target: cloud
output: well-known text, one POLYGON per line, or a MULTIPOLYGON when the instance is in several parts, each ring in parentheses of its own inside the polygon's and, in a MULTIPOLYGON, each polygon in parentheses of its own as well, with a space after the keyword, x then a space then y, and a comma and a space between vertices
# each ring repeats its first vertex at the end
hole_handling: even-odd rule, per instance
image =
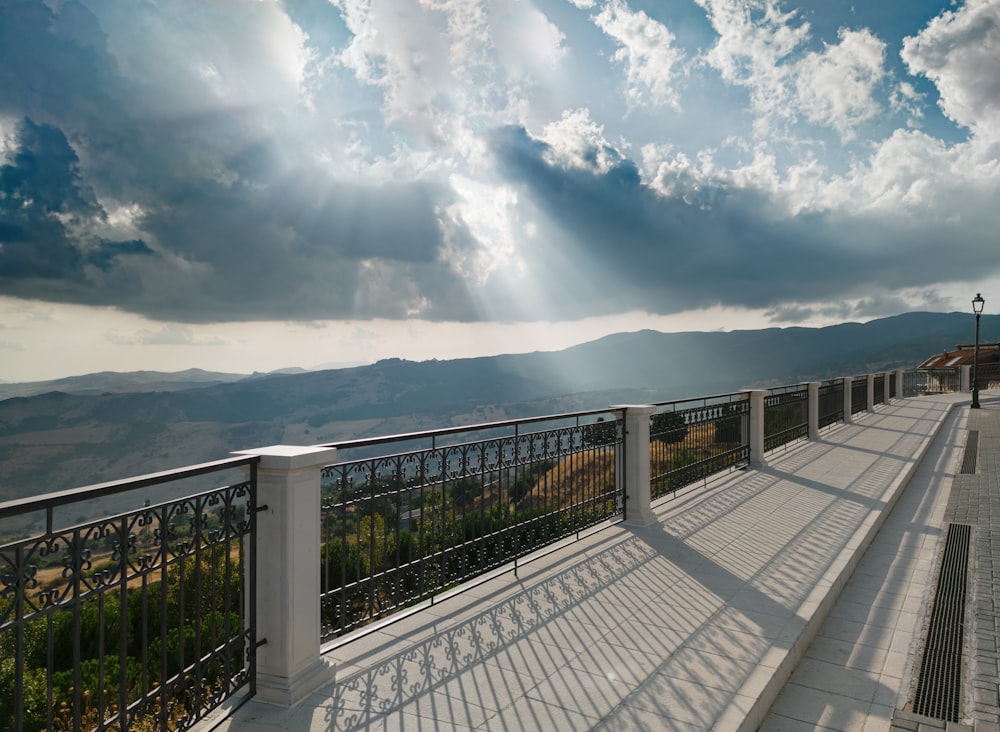
POLYGON ((105 338, 110 342, 117 345, 170 346, 212 346, 225 345, 225 341, 217 337, 205 338, 197 338, 188 327, 178 324, 170 324, 155 330, 143 329, 128 335, 122 335, 115 331, 111 331, 105 334, 105 338))
POLYGON ((648 103, 654 106, 679 107, 679 97, 672 85, 678 72, 675 68, 683 62, 683 53, 673 45, 675 37, 666 26, 652 19, 643 11, 632 12, 622 0, 609 0, 600 12, 593 16, 594 23, 620 45, 613 56, 613 60, 626 65, 628 84, 625 91, 629 107, 639 106, 648 103))
POLYGON ((723 177, 679 175, 665 196, 642 180, 635 164, 625 157, 606 169, 556 165, 547 144, 520 127, 498 131, 493 147, 505 170, 523 186, 525 196, 536 202, 548 221, 542 236, 555 238, 572 253, 567 256, 605 286, 589 293, 593 313, 638 307, 659 314, 718 304, 754 308, 777 308, 788 302, 862 298, 872 292, 927 285, 939 280, 999 271, 991 231, 1000 223, 989 193, 966 191, 969 197, 944 213, 924 208, 917 216, 901 216, 895 208, 872 207, 852 212, 829 208, 791 214, 767 189, 735 186, 723 177), (963 219, 964 240, 942 257, 942 242, 953 241, 954 218, 963 219))
POLYGON ((828 123, 844 137, 852 137, 857 123, 874 118, 881 108, 873 94, 875 88, 885 75, 884 66, 885 44, 866 30, 854 32, 842 27, 839 33, 840 43, 825 47, 822 52, 808 54, 797 63, 795 84, 798 103, 806 117, 813 123, 828 123))
POLYGON ((637 310, 664 314, 720 304, 804 315, 820 299, 862 301, 876 288, 920 290, 1000 269, 990 238, 998 228, 1000 97, 991 70, 1000 3, 975 0, 943 14, 910 39, 865 27, 825 6, 789 12, 780 0, 697 0, 692 4, 643 4, 621 0, 340 0, 319 4, 232 1, 223 14, 212 4, 67 2, 0 3, 0 288, 23 299, 110 306, 160 320, 193 323, 351 319, 512 320, 570 318, 637 310), (974 133, 965 137, 933 108, 935 83, 945 114, 974 133), (893 50, 899 46, 911 76, 905 76, 893 50))
POLYGON ((994 0, 967 0, 959 9, 944 13, 931 21, 921 33, 904 40, 901 55, 912 73, 925 75, 935 83, 940 93, 940 105, 945 114, 959 124, 969 128, 978 136, 993 142, 1000 142, 1000 78, 996 73, 996 60, 1000 51, 1000 4, 994 0))
POLYGON ((109 241, 93 234, 94 227, 103 223, 107 217, 90 188, 81 182, 78 157, 60 130, 26 119, 17 136, 19 146, 11 161, 0 167, 0 280, 8 284, 10 292, 16 292, 20 284, 31 280, 80 282, 85 279, 88 268, 109 270, 119 258, 131 255, 148 255, 152 253, 143 241, 109 241))

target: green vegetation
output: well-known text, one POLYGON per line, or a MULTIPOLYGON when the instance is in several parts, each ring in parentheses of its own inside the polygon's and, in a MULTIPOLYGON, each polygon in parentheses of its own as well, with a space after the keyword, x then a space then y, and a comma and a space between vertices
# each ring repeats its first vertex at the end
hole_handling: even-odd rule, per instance
MULTIPOLYGON (((51 710, 55 729, 72 729, 74 716, 79 712, 86 730, 118 714, 124 692, 126 705, 145 698, 147 703, 130 723, 130 728, 157 728, 156 720, 163 714, 172 730, 175 720, 189 716, 200 684, 201 704, 225 687, 244 664, 241 580, 244 559, 240 540, 216 545, 216 551, 206 551, 198 562, 193 556, 175 561, 166 574, 165 592, 160 569, 130 581, 124 595, 120 585, 36 613, 24 625, 22 682, 25 732, 47 730, 49 711, 46 668, 51 669, 51 710), (73 709, 77 658, 80 678, 80 710, 73 709), (229 647, 222 655, 215 651, 228 643, 229 647)), ((16 689, 16 628, 10 627, 0 633, 0 689, 16 689)), ((0 729, 8 729, 14 718, 14 693, 0 693, 0 729)), ((96 584, 98 577, 111 575, 118 562, 103 561, 90 574, 96 584)), ((0 619, 15 613, 12 598, 0 599, 0 619)), ((31 602, 41 608, 44 601, 33 591, 31 602)), ((61 576, 51 586, 58 590, 61 576)))
POLYGON ((322 585, 329 593, 323 602, 324 635, 341 633, 426 598, 450 586, 505 563, 610 515, 613 508, 606 499, 582 503, 566 496, 553 484, 548 501, 540 501, 534 492, 561 463, 554 460, 540 460, 530 464, 485 475, 461 477, 427 489, 420 478, 382 477, 365 489, 343 486, 337 493, 340 500, 327 509, 324 521, 325 538, 321 551, 322 585), (398 504, 388 497, 391 486, 402 485, 398 504), (376 497, 364 500, 362 493, 376 497))

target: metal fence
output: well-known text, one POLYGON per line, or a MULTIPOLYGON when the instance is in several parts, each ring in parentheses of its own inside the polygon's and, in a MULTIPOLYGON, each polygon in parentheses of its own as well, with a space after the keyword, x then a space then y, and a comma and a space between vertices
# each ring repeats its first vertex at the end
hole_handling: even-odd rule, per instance
MULTIPOLYGON (((245 457, 0 505, 4 530, 19 526, 20 535, 0 540, 0 621, 0 690, 0 729, 144 729, 173 730, 191 727, 226 699, 255 689, 257 457, 245 457), (224 486, 192 490, 189 479, 219 484, 226 470, 248 473, 224 486), (154 487, 154 500, 139 498, 154 487)), ((495 569, 517 565, 522 558, 598 525, 627 517, 625 408, 605 409, 338 443, 338 462, 321 470, 320 596, 322 641, 328 644, 369 623, 434 598, 443 591, 495 569)), ((745 465, 750 461, 750 400, 745 392, 657 403, 650 419, 650 498, 655 500, 745 465)), ((763 416, 765 453, 808 436, 808 386, 803 384, 766 390, 763 416)), ((845 420, 845 387, 850 389, 852 414, 868 409, 868 377, 820 383, 817 421, 820 429, 845 420)), ((928 391, 926 374, 889 375, 890 395, 910 396, 928 391)), ((1000 369, 982 369, 979 385, 1000 383, 1000 369)), ((878 376, 873 406, 884 401, 886 376, 878 376)))
POLYGON ((818 425, 820 429, 844 420, 844 382, 840 379, 821 382, 819 390, 819 404, 818 425))
POLYGON ((650 435, 650 451, 651 499, 656 499, 717 474, 746 464, 749 459, 749 401, 740 394, 724 394, 696 399, 656 403, 657 411, 651 416, 650 435))
POLYGON ((853 415, 866 410, 869 408, 868 401, 868 381, 867 376, 861 376, 852 378, 851 387, 851 414, 853 415))
POLYGON ((764 399, 764 451, 771 451, 808 436, 808 386, 803 385, 781 387, 769 389, 764 399))
POLYGON ((947 393, 951 393, 959 391, 961 387, 961 369, 956 368, 947 370, 939 369, 928 372, 924 372, 925 384, 924 392, 930 394, 947 393))
POLYGON ((623 479, 623 431, 619 414, 607 410, 521 420, 332 445, 342 452, 397 448, 392 454, 346 460, 322 470, 321 545, 321 636, 325 642, 405 607, 430 599, 443 590, 518 559, 591 526, 622 516, 624 508, 623 479))
POLYGON ((928 393, 928 376, 927 372, 909 371, 903 372, 902 397, 913 397, 928 393))
POLYGON ((1000 363, 992 363, 988 364, 978 364, 978 375, 977 379, 980 390, 1000 388, 1000 363))
POLYGON ((873 381, 873 406, 885 403, 885 374, 875 374, 873 381))
POLYGON ((12 502, 0 505, 0 518, 7 527, 18 525, 23 535, 0 546, 0 690, 0 728, 28 732, 39 730, 177 730, 189 728, 244 687, 252 695, 255 682, 255 558, 256 458, 240 458, 12 502), (249 472, 248 480, 158 503, 134 495, 152 487, 169 491, 168 484, 237 469, 249 472), (73 521, 64 526, 61 517, 129 499, 138 506, 94 520, 73 521))

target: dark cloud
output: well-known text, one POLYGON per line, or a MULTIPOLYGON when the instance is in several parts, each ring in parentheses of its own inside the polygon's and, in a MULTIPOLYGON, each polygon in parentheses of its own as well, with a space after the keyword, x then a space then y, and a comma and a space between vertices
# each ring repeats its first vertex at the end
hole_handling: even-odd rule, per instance
MULTIPOLYGON (((447 188, 432 182, 407 181, 362 185, 338 180, 314 161, 287 153, 295 133, 272 107, 202 106, 191 77, 178 76, 174 88, 157 89, 119 65, 96 18, 83 6, 71 0, 54 9, 37 2, 0 3, 0 115, 24 119, 16 133, 14 153, 0 171, 0 289, 7 295, 95 305, 112 305, 154 318, 194 322, 261 319, 400 318, 415 314, 430 318, 467 320, 476 316, 466 288, 441 255, 440 208, 451 203, 447 188), (108 238, 110 214, 101 203, 134 207, 134 218, 119 242, 108 238)), ((178 59, 178 70, 191 75, 185 59, 178 59)), ((458 231, 454 240, 473 242, 466 232, 458 231)))
POLYGON ((773 309, 789 302, 864 297, 887 289, 920 286, 950 278, 959 279, 987 273, 976 268, 986 262, 996 271, 997 265, 986 226, 1000 227, 1000 217, 986 201, 970 201, 964 216, 964 241, 955 241, 948 222, 916 222, 899 217, 871 214, 852 216, 815 213, 784 217, 764 191, 722 186, 684 187, 668 198, 640 182, 634 163, 626 159, 604 174, 584 168, 565 168, 546 161, 547 146, 517 126, 496 131, 492 147, 504 172, 523 187, 550 224, 547 233, 570 251, 569 258, 602 283, 591 302, 595 312, 613 312, 635 307, 662 314, 717 304, 773 309), (952 240, 946 257, 941 242, 952 240))
MULTIPOLYGON (((0 1, 0 124, 9 143, 0 168, 0 293, 19 297, 112 306, 160 319, 193 322, 241 320, 422 317, 441 320, 577 318, 636 309, 667 313, 716 304, 768 308, 788 319, 809 316, 788 303, 863 298, 872 312, 900 303, 873 293, 987 275, 997 267, 994 238, 1000 224, 991 186, 937 205, 961 224, 962 234, 935 213, 804 214, 788 218, 768 190, 678 179, 670 197, 644 183, 636 162, 606 144, 583 152, 577 168, 551 162, 548 147, 521 127, 500 128, 490 138, 499 176, 470 163, 464 139, 442 150, 421 150, 377 111, 389 92, 371 84, 360 97, 337 92, 336 68, 327 54, 352 40, 340 11, 321 0, 295 0, 289 7, 326 63, 296 67, 300 35, 285 33, 273 63, 259 52, 282 19, 280 6, 250 4, 237 32, 199 5, 92 4, 100 18, 75 0, 55 3, 0 1), (465 202, 447 183, 451 173, 488 185, 513 184, 522 195, 502 213, 482 209, 469 213, 477 233, 504 216, 495 252, 463 224, 465 202), (501 264, 485 276, 514 233, 523 233, 515 252, 527 275, 519 278, 501 264), (302 86, 310 72, 330 85, 311 87, 313 112, 302 86), (361 160, 372 161, 373 170, 356 172, 361 160), (365 132, 371 115, 379 132, 365 132)), ((411 78, 398 104, 410 99, 419 118, 423 82, 411 78)), ((488 130, 489 120, 469 116, 453 129, 488 130)))
POLYGON ((124 254, 150 254, 149 248, 141 241, 117 242, 97 239, 84 246, 73 238, 66 221, 100 219, 104 214, 93 194, 80 180, 77 156, 60 130, 26 119, 19 130, 20 146, 11 163, 0 167, 0 280, 13 292, 24 291, 19 285, 27 279, 62 280, 79 283, 84 280, 84 269, 88 264, 109 270, 117 257, 124 254))

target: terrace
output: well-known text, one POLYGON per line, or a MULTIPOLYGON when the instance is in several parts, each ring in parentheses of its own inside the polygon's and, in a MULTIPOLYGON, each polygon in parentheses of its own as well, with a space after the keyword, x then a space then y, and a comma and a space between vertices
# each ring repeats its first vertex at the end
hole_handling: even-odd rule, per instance
MULTIPOLYGON (((15 692, 0 710, 0 725, 13 729, 684 729, 905 728, 914 719, 985 726, 1000 706, 988 668, 962 684, 909 680, 919 675, 952 474, 971 421, 1000 417, 984 391, 984 408, 970 418, 965 391, 927 395, 918 375, 899 371, 823 382, 311 447, 276 446, 239 452, 229 460, 0 505, 3 533, 19 532, 0 547, 0 680, 15 692)), ((981 623, 976 630, 975 660, 991 638, 981 623)), ((958 667, 970 666, 972 654, 958 652, 958 667)))

